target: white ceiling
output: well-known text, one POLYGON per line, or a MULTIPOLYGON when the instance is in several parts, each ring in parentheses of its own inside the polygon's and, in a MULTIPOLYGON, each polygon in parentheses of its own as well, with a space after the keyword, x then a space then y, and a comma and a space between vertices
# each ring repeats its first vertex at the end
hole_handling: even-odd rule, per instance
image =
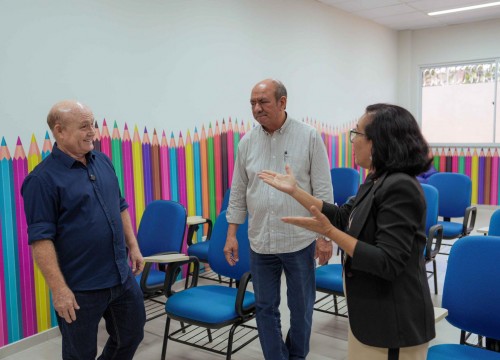
POLYGON ((411 30, 459 24, 490 19, 496 19, 500 18, 500 6, 449 14, 436 16, 428 16, 427 12, 445 10, 460 7, 482 4, 489 2, 493 2, 493 0, 316 0, 323 3, 367 19, 396 30, 411 30))

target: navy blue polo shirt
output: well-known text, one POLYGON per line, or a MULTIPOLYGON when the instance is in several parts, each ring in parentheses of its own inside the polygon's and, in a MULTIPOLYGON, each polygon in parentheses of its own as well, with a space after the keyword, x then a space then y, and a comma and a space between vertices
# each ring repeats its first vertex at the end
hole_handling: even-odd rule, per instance
POLYGON ((55 143, 52 153, 45 159, 26 177, 21 190, 24 201, 28 230, 28 239, 29 245, 38 240, 53 240, 61 270, 69 287, 74 291, 96 290, 115 286, 125 281, 130 270, 129 268, 121 215, 129 206, 121 195, 117 178, 111 160, 105 155, 94 150, 86 154, 87 166, 60 151, 55 143))

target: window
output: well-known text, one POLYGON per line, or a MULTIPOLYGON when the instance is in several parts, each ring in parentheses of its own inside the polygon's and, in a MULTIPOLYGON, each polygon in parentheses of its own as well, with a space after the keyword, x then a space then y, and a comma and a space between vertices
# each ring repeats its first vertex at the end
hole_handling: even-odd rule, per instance
POLYGON ((499 59, 466 64, 429 66, 421 68, 421 75, 422 93, 421 99, 422 131, 429 144, 487 144, 500 143, 500 89, 497 90, 500 72, 499 59))

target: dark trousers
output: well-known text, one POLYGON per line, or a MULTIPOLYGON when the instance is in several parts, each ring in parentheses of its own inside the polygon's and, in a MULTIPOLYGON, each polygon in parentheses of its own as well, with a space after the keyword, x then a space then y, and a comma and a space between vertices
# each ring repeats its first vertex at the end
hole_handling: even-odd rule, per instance
POLYGON ((62 348, 62 359, 67 360, 95 360, 97 353, 97 337, 99 321, 104 317, 109 337, 99 360, 125 360, 132 359, 144 335, 145 314, 143 294, 131 272, 125 283, 111 288, 89 291, 74 292, 77 302, 80 307, 76 312, 77 320, 69 324, 62 318, 58 316, 58 322, 63 341, 62 348))
POLYGON ((309 351, 313 309, 315 298, 315 241, 311 245, 297 252, 280 254, 258 254, 251 250, 251 267, 253 286, 256 302, 256 318, 260 341, 265 359, 272 360, 288 360, 305 359, 309 351), (283 270, 286 278, 288 306, 290 310, 290 326, 285 343, 282 338, 281 321, 279 308, 281 291, 280 285, 283 270))

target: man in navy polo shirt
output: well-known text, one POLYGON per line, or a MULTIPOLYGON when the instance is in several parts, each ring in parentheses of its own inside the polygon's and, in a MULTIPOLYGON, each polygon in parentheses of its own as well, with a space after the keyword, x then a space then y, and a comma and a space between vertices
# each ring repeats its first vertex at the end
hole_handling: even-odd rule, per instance
POLYGON ((52 153, 27 176, 21 190, 24 200, 30 246, 34 257, 52 293, 52 298, 63 340, 62 349, 62 359, 95 359, 97 352, 97 334, 99 321, 104 317, 109 338, 99 359, 132 359, 137 348, 142 340, 145 321, 145 313, 142 293, 134 277, 143 270, 143 258, 133 231, 126 201, 121 195, 116 175, 111 161, 106 155, 93 150, 94 126, 94 116, 88 107, 76 101, 64 101, 54 104, 46 119, 56 141, 52 153))

